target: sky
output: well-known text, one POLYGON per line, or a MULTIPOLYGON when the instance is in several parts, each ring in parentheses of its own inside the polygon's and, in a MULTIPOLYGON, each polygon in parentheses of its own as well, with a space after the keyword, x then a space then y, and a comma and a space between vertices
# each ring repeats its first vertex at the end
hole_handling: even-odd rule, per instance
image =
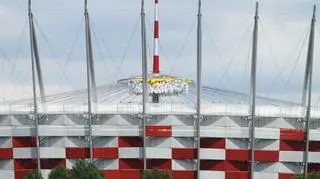
MULTIPOLYGON (((299 101, 301 97, 304 74, 308 36, 311 20, 313 3, 319 5, 319 1, 309 0, 260 0, 259 39, 258 46, 257 95, 294 101, 299 101)), ((255 0, 203 0, 203 85, 245 93, 249 93, 249 81, 253 23, 255 0)), ((32 7, 36 22, 36 30, 46 94, 55 94, 61 92, 86 88, 86 69, 83 0, 33 0, 32 7)), ((140 6, 140 0, 88 0, 88 7, 90 15, 93 41, 94 57, 97 82, 98 86, 116 83, 120 79, 141 74, 140 6)), ((30 49, 27 9, 27 0, 0 0, 0 101, 32 97, 30 49)), ((185 77, 196 80, 196 38, 197 0, 160 0, 159 16, 160 20, 160 72, 185 77)), ((320 104, 320 49, 320 44, 317 40, 320 34, 319 23, 316 27, 316 39, 314 65, 313 92, 312 104, 320 104)), ((153 47, 152 31, 154 14, 153 0, 146 0, 147 23, 148 61, 149 71, 151 71, 153 47)))

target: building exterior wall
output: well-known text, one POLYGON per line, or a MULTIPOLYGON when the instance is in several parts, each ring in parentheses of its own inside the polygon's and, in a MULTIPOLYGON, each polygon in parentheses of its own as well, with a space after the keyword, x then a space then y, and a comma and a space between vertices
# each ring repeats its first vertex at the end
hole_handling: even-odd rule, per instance
MULTIPOLYGON (((147 138, 144 145, 141 137, 143 130, 139 116, 134 114, 98 114, 93 120, 93 156, 98 167, 111 179, 138 179, 143 167, 143 149, 145 145, 147 169, 157 168, 167 170, 172 173, 173 179, 196 179, 196 164, 197 154, 195 136, 195 119, 193 115, 166 115, 162 114, 150 115, 147 121, 145 130, 147 138)), ((201 173, 199 179, 232 179, 236 178, 243 179, 249 178, 249 161, 250 145, 248 123, 246 116, 208 115, 201 121, 200 142, 200 163, 201 173)), ((269 179, 273 178, 288 179, 294 174, 303 172, 304 135, 303 122, 300 118, 269 117, 263 116, 256 119, 255 159, 256 163, 255 176, 260 179, 269 179)), ((85 114, 50 114, 45 118, 41 118, 39 128, 41 165, 42 171, 45 176, 55 167, 61 165, 71 168, 77 159, 89 158, 88 139, 88 128, 85 114)), ((4 115, 0 115, 0 178, 13 179, 22 179, 25 174, 37 167, 36 160, 36 145, 34 123, 28 114, 4 115)), ((320 146, 319 119, 313 119, 311 123, 310 137, 309 164, 310 171, 320 169, 320 146)))

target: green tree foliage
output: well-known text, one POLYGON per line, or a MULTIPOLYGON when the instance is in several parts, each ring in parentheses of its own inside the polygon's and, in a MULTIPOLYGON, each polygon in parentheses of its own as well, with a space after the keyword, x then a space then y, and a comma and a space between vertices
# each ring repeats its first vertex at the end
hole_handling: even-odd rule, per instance
POLYGON ((42 174, 34 170, 30 171, 24 178, 25 179, 43 179, 42 175, 40 175, 42 174))
POLYGON ((68 171, 65 167, 61 166, 58 167, 51 171, 48 177, 48 179, 70 179, 70 171, 68 171))
MULTIPOLYGON (((308 174, 308 179, 320 179, 320 174, 316 172, 312 172, 308 174)), ((304 175, 296 175, 298 176, 295 176, 291 179, 305 179, 304 175)))
POLYGON ((78 160, 71 170, 71 179, 105 179, 105 178, 104 174, 99 172, 97 168, 94 164, 94 163, 88 161, 82 160, 78 160))
POLYGON ((164 171, 159 171, 161 170, 153 169, 155 170, 148 171, 148 170, 143 172, 142 179, 171 179, 171 177, 169 173, 164 171))

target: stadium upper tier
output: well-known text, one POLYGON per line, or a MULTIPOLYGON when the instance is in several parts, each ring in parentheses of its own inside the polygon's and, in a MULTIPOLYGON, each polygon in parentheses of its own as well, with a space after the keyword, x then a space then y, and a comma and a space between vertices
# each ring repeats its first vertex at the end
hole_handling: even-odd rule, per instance
MULTIPOLYGON (((93 106, 93 113, 103 113, 137 114, 142 112, 142 95, 132 93, 129 86, 123 83, 119 83, 115 85, 103 86, 97 88, 97 93, 98 101, 93 106)), ((246 94, 240 93, 214 88, 204 86, 202 89, 202 94, 201 111, 203 115, 249 115, 249 108, 248 103, 249 96, 246 94)), ((40 104, 40 98, 38 99, 39 103, 39 113, 84 113, 88 111, 88 97, 87 90, 79 90, 53 95, 46 96, 46 104, 40 104)), ((151 97, 150 95, 147 105, 147 112, 151 114, 195 114, 196 108, 196 88, 195 84, 191 84, 187 93, 174 95, 162 96, 161 95, 159 103, 151 103, 151 97)), ((261 97, 257 97, 257 116, 301 117, 305 117, 305 108, 297 103, 261 97)), ((25 99, 0 104, 0 112, 5 114, 10 113, 33 113, 33 99, 25 99)), ((320 117, 320 111, 316 106, 312 110, 312 117, 320 117)))

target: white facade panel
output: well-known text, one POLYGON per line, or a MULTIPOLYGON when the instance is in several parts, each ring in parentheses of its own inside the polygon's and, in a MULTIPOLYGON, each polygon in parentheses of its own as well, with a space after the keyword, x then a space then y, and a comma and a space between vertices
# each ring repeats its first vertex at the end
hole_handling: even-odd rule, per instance
POLYGON ((172 146, 172 138, 170 137, 148 137, 146 141, 146 147, 152 147, 167 148, 171 148, 172 146))
POLYGON ((280 139, 280 129, 270 128, 255 128, 255 138, 260 139, 280 139))
POLYGON ((200 178, 203 179, 225 179, 225 172, 223 171, 202 171, 201 169, 200 174, 200 178))
POLYGON ((273 173, 259 172, 254 172, 254 178, 265 179, 277 179, 279 174, 277 173, 273 173))
POLYGON ((155 148, 147 147, 145 148, 146 150, 146 158, 155 159, 171 159, 172 157, 172 149, 170 148, 155 148))
POLYGON ((85 127, 84 125, 70 126, 57 126, 43 125, 39 125, 39 136, 84 136, 85 134, 85 127))
POLYGON ((279 173, 289 173, 293 174, 295 173, 299 174, 303 173, 303 165, 302 163, 286 162, 280 162, 279 165, 279 173))
POLYGON ((37 156, 36 148, 14 148, 13 151, 13 157, 16 159, 25 159, 36 158, 37 156))
POLYGON ((14 179, 14 170, 0 170, 0 178, 3 179, 14 179))
POLYGON ((177 137, 191 137, 195 136, 195 134, 194 127, 192 126, 172 126, 172 136, 177 137))
POLYGON ((280 151, 279 154, 279 161, 284 162, 303 162, 303 152, 301 151, 280 151))
POLYGON ((13 160, 7 159, 1 159, 0 162, 0 171, 3 170, 13 170, 14 169, 14 165, 13 160))
POLYGON ((100 137, 96 137, 93 141, 93 146, 96 147, 118 147, 118 137, 113 137, 104 136, 100 137))
POLYGON ((200 151, 200 159, 207 160, 225 160, 226 156, 225 155, 225 150, 223 149, 205 149, 201 148, 200 151))
MULTIPOLYGON (((118 130, 119 130, 118 133, 119 136, 141 136, 142 134, 142 130, 140 130, 139 126, 117 126, 118 130)), ((112 136, 116 136, 114 133, 112 136)))
POLYGON ((119 163, 118 161, 120 160, 116 159, 96 159, 95 162, 96 166, 100 169, 105 170, 115 170, 119 169, 119 163))
POLYGON ((192 160, 179 160, 173 159, 172 162, 172 170, 196 170, 196 166, 194 161, 192 160))
POLYGON ((143 148, 130 147, 126 148, 121 147, 120 149, 119 147, 119 158, 129 159, 132 158, 143 158, 143 148))
POLYGON ((195 142, 193 137, 172 137, 172 148, 193 148, 195 146, 195 142))
POLYGON ((309 152, 309 158, 308 159, 310 163, 320 163, 320 152, 309 152))
POLYGON ((65 148, 61 148, 45 147, 40 147, 40 157, 43 158, 66 158, 66 152, 65 148))
POLYGON ((203 137, 210 137, 225 138, 227 134, 226 133, 226 127, 212 127, 202 126, 200 131, 200 136, 203 137))

